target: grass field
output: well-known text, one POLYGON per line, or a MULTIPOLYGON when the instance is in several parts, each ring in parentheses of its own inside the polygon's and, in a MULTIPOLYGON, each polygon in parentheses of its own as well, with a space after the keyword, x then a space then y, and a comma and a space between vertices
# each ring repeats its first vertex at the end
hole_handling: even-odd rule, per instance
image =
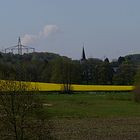
POLYGON ((100 140, 104 139, 106 140, 113 139, 120 140, 135 139, 139 139, 140 135, 140 104, 133 101, 133 93, 105 93, 101 93, 87 93, 67 95, 61 94, 43 94, 39 95, 43 101, 46 115, 51 117, 51 121, 54 125, 54 129, 52 131, 52 135, 56 135, 57 139, 64 140, 96 140, 100 140))
POLYGON ((123 117, 127 116, 127 117, 131 116, 136 116, 140 117, 140 104, 134 102, 133 99, 133 94, 131 93, 100 93, 88 94, 90 93, 84 94, 74 94, 70 95, 62 94, 55 94, 41 95, 42 101, 43 99, 44 104, 46 103, 50 105, 50 107, 46 107, 51 117, 56 118, 79 118, 108 117, 119 117, 123 116, 123 117))

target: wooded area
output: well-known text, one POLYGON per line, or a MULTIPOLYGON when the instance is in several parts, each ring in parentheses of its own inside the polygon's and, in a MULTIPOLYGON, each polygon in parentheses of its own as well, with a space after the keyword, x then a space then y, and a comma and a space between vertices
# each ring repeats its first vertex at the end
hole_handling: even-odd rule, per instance
POLYGON ((8 79, 12 80, 41 82, 54 83, 60 83, 65 84, 63 83, 78 84, 84 84, 107 85, 130 85, 134 84, 134 81, 136 74, 139 69, 139 65, 140 61, 139 57, 140 55, 131 55, 124 57, 119 57, 117 60, 110 62, 108 58, 104 59, 106 60, 102 60, 95 58, 90 58, 83 60, 73 60, 67 57, 61 56, 57 54, 49 53, 45 53, 41 52, 43 53, 33 53, 21 55, 8 53, 10 54, 5 54, 1 53, 0 56, 0 79, 8 79))

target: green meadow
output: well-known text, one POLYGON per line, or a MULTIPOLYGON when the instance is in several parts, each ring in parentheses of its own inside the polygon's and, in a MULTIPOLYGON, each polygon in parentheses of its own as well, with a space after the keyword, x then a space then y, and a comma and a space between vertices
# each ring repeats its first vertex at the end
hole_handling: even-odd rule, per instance
POLYGON ((101 92, 103 93, 77 93, 69 95, 67 94, 41 94, 40 96, 43 101, 43 103, 45 107, 46 112, 52 117, 50 118, 95 118, 118 117, 139 117, 140 115, 140 104, 135 102, 134 101, 133 93, 115 93, 117 92, 112 93, 108 92, 109 93, 105 93, 101 92))
POLYGON ((140 135, 140 103, 135 103, 133 93, 129 92, 130 93, 122 92, 96 92, 98 93, 93 93, 77 93, 69 95, 68 94, 46 93, 42 93, 39 95, 44 105, 45 110, 46 118, 48 117, 53 125, 53 127, 51 130, 51 134, 59 140, 103 140, 101 139, 108 140, 124 140, 139 139, 140 135))

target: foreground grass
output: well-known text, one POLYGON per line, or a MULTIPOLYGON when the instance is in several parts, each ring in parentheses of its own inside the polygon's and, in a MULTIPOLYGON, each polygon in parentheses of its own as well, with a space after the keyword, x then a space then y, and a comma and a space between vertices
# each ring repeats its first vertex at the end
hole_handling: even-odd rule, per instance
POLYGON ((102 118, 111 117, 140 117, 140 104, 134 102, 132 93, 97 93, 91 94, 87 93, 89 94, 74 94, 70 95, 58 94, 49 94, 41 95, 44 105, 49 103, 49 107, 46 105, 46 112, 53 118, 93 118, 104 117, 102 118))

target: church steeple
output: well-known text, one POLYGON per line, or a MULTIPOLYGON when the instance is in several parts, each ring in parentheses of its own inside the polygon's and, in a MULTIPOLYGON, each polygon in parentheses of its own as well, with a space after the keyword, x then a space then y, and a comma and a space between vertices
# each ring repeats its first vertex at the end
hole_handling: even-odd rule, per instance
POLYGON ((84 46, 83 44, 82 56, 82 57, 81 61, 85 61, 86 60, 85 49, 84 51, 84 46))

